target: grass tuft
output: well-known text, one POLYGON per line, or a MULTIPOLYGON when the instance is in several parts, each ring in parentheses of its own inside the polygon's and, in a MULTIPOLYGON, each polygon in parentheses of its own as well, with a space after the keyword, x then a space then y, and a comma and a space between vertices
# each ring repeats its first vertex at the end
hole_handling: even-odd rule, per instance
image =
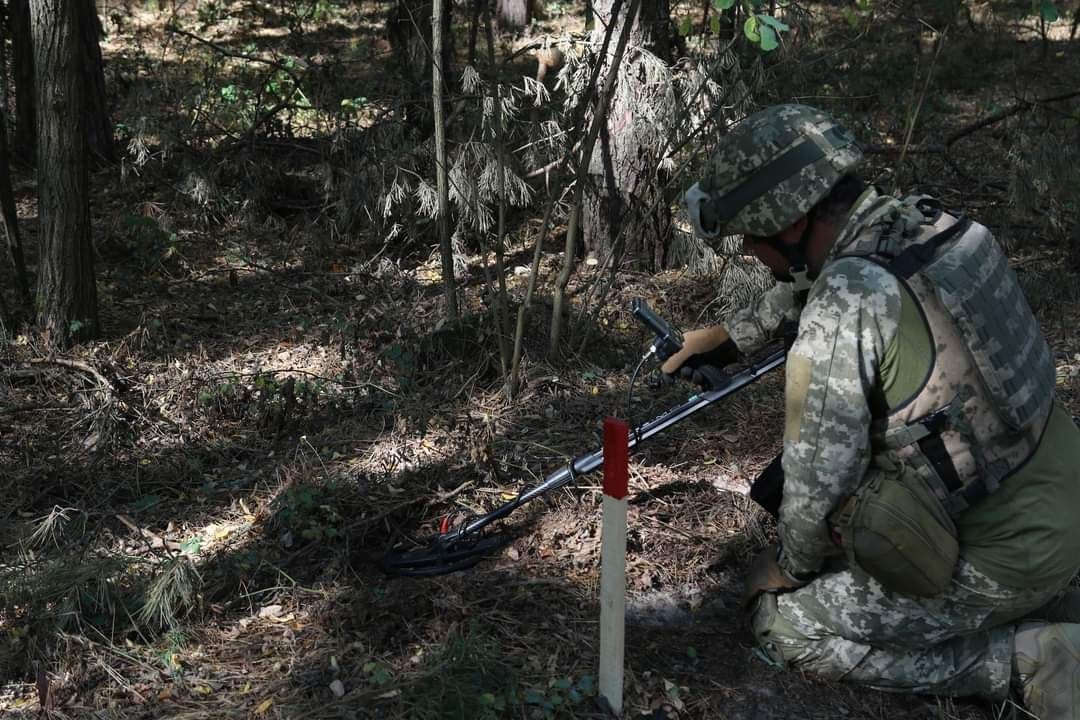
POLYGON ((144 596, 144 603, 140 609, 137 618, 143 624, 152 628, 176 630, 179 619, 195 609, 199 601, 199 594, 203 581, 191 558, 185 555, 178 555, 164 561, 147 587, 144 596))

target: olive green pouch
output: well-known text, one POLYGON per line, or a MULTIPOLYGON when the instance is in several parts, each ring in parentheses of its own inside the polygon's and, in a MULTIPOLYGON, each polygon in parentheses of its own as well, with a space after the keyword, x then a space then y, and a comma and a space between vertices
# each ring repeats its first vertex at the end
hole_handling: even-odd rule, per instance
POLYGON ((872 468, 863 484, 831 518, 848 559, 880 582, 887 590, 923 597, 937 596, 948 588, 959 557, 958 533, 952 520, 922 479, 908 469, 884 470, 872 468))

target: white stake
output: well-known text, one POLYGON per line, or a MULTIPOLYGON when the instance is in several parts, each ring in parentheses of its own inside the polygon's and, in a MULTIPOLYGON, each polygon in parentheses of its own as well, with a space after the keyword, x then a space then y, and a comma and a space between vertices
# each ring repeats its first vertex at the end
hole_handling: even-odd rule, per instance
POLYGON ((626 559, 629 429, 626 423, 613 417, 604 422, 604 446, 601 565, 600 599, 601 603, 600 629, 599 694, 606 699, 612 710, 619 715, 622 711, 624 669, 625 611, 625 573, 626 559))

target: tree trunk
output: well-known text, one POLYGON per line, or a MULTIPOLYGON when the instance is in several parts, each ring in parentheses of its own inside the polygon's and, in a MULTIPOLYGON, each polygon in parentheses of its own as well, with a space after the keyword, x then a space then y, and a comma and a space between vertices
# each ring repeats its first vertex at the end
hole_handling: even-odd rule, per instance
POLYGON ((64 347, 71 341, 94 338, 99 329, 90 229, 84 86, 85 76, 80 65, 82 45, 77 4, 66 0, 30 0, 38 106, 37 158, 39 205, 39 262, 37 296, 38 319, 49 343, 64 347))
MULTIPOLYGON (((602 40, 600 54, 607 58, 605 79, 594 106, 594 115, 581 142, 581 151, 576 170, 571 212, 568 222, 561 268, 554 284, 552 296, 552 314, 549 349, 552 354, 558 351, 561 340, 567 284, 574 265, 574 252, 577 245, 577 228, 584 204, 585 186, 590 183, 588 179, 589 167, 597 138, 605 134, 612 97, 620 74, 632 26, 625 23, 619 26, 609 22, 602 40), (617 26, 619 30, 619 37, 613 52, 608 53, 613 32, 617 26)), ((630 15, 636 15, 640 6, 640 0, 630 0, 630 15)), ((588 91, 577 106, 583 110, 588 102, 588 91)), ((614 0, 613 15, 622 5, 622 0, 614 0)), ((598 64, 590 80, 590 86, 594 83, 595 73, 602 66, 598 64)), ((575 127, 581 119, 575 120, 575 127)))
POLYGON ((476 49, 479 24, 482 14, 482 0, 471 0, 470 5, 470 18, 467 63, 470 65, 476 65, 476 49))
POLYGON ((15 274, 20 303, 26 308, 30 308, 30 291, 22 244, 17 221, 17 212, 10 177, 10 161, 7 142, 7 125, 4 108, 0 108, 0 227, 4 235, 10 261, 15 274))
POLYGON ((15 322, 13 317, 10 312, 4 299, 2 290, 0 290, 0 329, 6 334, 9 332, 13 332, 15 328, 15 322))
MULTIPOLYGON (((639 121, 633 107, 623 105, 611 107, 607 126, 594 150, 582 210, 582 229, 587 250, 603 262, 613 254, 644 269, 657 269, 662 261, 670 227, 670 213, 662 192, 665 179, 657 171, 659 148, 643 147, 634 133, 634 123, 639 121)), ((630 45, 648 49, 662 59, 670 63, 670 38, 668 32, 668 5, 666 0, 642 0, 631 31, 630 45)), ((600 28, 612 22, 613 0, 598 0, 594 5, 600 28)), ((626 21, 625 12, 615 22, 619 28, 626 21)), ((633 81, 623 73, 619 79, 619 83, 633 81)))
MULTIPOLYGON (((403 81, 405 121, 425 138, 433 134, 434 126, 430 101, 432 89, 431 56, 433 5, 432 0, 397 0, 392 10, 388 24, 389 38, 394 51, 403 81)), ((450 4, 447 0, 442 5, 443 34, 442 65, 444 78, 451 77, 452 35, 449 31, 450 4)))
POLYGON ((31 161, 34 156, 36 132, 36 96, 34 66, 34 55, 30 23, 29 0, 9 0, 8 5, 12 42, 12 71, 15 97, 14 152, 20 160, 31 161))
POLYGON ((80 60, 85 83, 86 133, 87 148, 95 163, 111 163, 117 161, 112 122, 108 111, 100 41, 103 30, 97 11, 95 0, 74 0, 77 9, 81 43, 80 60))
POLYGON ((9 69, 7 39, 10 35, 10 14, 5 5, 0 11, 0 56, 0 91, 0 102, 6 114, 11 101, 11 90, 9 80, 8 67, 9 69))
POLYGON ((529 25, 531 18, 531 5, 530 0, 497 0, 497 9, 496 13, 499 26, 508 30, 519 30, 529 25))
POLYGON ((443 15, 444 0, 433 0, 431 20, 432 34, 432 76, 433 118, 435 138, 436 168, 439 213, 437 221, 447 319, 456 320, 458 315, 452 246, 450 232, 450 211, 448 189, 445 116, 443 110, 443 42, 445 26, 440 20, 443 15))

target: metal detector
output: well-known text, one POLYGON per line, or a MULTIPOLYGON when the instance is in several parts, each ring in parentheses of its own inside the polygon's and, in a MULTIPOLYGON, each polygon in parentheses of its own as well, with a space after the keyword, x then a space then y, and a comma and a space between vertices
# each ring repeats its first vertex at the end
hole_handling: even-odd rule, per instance
MULTIPOLYGON (((381 564, 386 573, 407 576, 436 576, 468 568, 505 546, 511 539, 508 530, 488 530, 492 525, 532 500, 576 481, 578 477, 601 467, 603 463, 603 448, 575 457, 565 466, 551 473, 538 485, 522 490, 517 497, 484 515, 467 520, 454 529, 443 527, 440 533, 425 544, 407 549, 396 547, 385 554, 381 564)), ((629 440, 630 449, 742 389, 785 362, 786 349, 780 349, 732 374, 726 374, 721 371, 711 374, 712 387, 691 397, 682 403, 631 430, 629 440)), ((654 358, 662 361, 682 348, 682 336, 653 312, 643 300, 635 299, 631 307, 633 316, 647 326, 655 335, 654 341, 634 372, 635 376, 645 361, 654 358)))

